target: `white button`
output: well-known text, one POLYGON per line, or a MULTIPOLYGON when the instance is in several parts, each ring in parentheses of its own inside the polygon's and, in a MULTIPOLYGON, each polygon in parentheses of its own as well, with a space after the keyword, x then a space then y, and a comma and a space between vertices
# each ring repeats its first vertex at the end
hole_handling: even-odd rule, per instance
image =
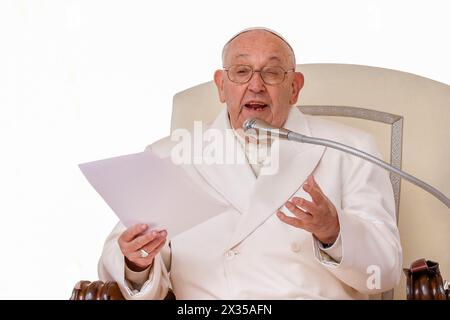
POLYGON ((229 251, 227 251, 226 254, 225 253, 227 259, 230 260, 234 258, 236 253, 234 252, 236 251, 231 250, 229 251))
POLYGON ((301 247, 299 243, 297 242, 292 242, 291 245, 291 250, 294 252, 299 252, 301 249, 301 247))

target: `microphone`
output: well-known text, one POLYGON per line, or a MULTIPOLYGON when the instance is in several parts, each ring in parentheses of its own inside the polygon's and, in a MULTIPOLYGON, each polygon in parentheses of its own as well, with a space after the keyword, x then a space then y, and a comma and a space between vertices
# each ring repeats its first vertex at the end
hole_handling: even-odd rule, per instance
POLYGON ((275 136, 284 139, 288 139, 288 134, 290 131, 286 129, 282 128, 276 128, 270 125, 264 121, 257 118, 251 118, 249 119, 248 119, 244 122, 243 127, 244 131, 247 131, 251 129, 257 130, 261 132, 268 133, 270 133, 271 136, 275 136))
POLYGON ((278 128, 274 127, 260 119, 254 118, 250 118, 245 121, 243 125, 244 132, 252 129, 271 134, 271 135, 279 138, 297 142, 325 146, 345 152, 363 159, 372 163, 409 181, 419 187, 430 193, 447 206, 447 208, 450 208, 450 200, 441 192, 435 188, 419 179, 399 169, 392 166, 388 163, 365 152, 338 142, 330 140, 306 136, 283 128, 278 128))

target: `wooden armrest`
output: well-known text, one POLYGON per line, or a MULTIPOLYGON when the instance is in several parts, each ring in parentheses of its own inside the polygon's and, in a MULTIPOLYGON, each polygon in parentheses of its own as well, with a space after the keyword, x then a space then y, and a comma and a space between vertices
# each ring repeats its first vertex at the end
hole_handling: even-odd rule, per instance
POLYGON ((97 281, 91 282, 82 280, 77 283, 74 288, 71 295, 70 300, 125 300, 116 282, 106 281, 108 282, 97 281))
POLYGON ((404 269, 407 281, 406 286, 407 300, 450 300, 450 289, 444 287, 444 283, 439 268, 439 264, 436 262, 424 259, 419 259, 410 264, 410 269, 404 269))
MULTIPOLYGON (((125 300, 121 292, 117 283, 112 281, 103 282, 101 281, 96 281, 92 282, 83 280, 77 283, 74 288, 71 295, 70 300, 125 300)), ((170 289, 164 300, 175 300, 175 296, 170 289)))

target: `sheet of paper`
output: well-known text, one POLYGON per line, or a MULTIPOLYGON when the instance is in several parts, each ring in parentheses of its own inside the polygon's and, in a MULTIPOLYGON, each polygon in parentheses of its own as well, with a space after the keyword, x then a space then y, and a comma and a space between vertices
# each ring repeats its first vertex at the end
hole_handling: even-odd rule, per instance
POLYGON ((89 182, 102 197, 123 223, 127 227, 137 223, 148 223, 151 228, 166 229, 170 238, 207 220, 224 211, 226 206, 212 197, 196 185, 183 168, 172 163, 170 159, 161 159, 149 150, 143 152, 95 161, 78 165, 89 182))

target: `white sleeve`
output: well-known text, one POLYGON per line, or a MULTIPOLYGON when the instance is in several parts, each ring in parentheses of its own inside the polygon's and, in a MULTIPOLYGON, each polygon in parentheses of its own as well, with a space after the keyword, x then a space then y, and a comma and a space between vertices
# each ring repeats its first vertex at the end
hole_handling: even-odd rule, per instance
POLYGON ((118 244, 118 239, 122 232, 125 231, 125 227, 120 223, 118 223, 105 242, 102 254, 98 266, 98 271, 100 280, 105 281, 116 281, 125 299, 134 299, 138 300, 155 299, 164 299, 170 286, 170 280, 168 272, 168 268, 165 264, 163 258, 163 254, 170 254, 170 247, 166 244, 164 248, 155 257, 151 270, 149 270, 148 277, 142 285, 139 291, 135 289, 125 278, 126 271, 124 257, 118 244))
MULTIPOLYGON (((366 294, 375 294, 392 289, 400 280, 402 267, 402 252, 395 214, 395 203, 391 184, 388 173, 383 169, 367 161, 345 154, 342 162, 343 170, 343 175, 341 207, 337 209, 340 225, 340 247, 341 259, 336 259, 340 255, 331 247, 331 253, 325 249, 319 249, 316 243, 316 259, 339 279, 356 290, 366 294), (333 257, 335 261, 324 261, 323 252, 333 257)), ((373 155, 380 157, 373 139, 369 137, 360 148, 373 155)))
POLYGON ((140 291, 141 288, 146 281, 150 279, 150 273, 153 273, 153 270, 152 265, 146 268, 145 270, 141 271, 134 271, 129 268, 125 261, 125 280, 129 282, 129 287, 133 288, 135 290, 140 291))

